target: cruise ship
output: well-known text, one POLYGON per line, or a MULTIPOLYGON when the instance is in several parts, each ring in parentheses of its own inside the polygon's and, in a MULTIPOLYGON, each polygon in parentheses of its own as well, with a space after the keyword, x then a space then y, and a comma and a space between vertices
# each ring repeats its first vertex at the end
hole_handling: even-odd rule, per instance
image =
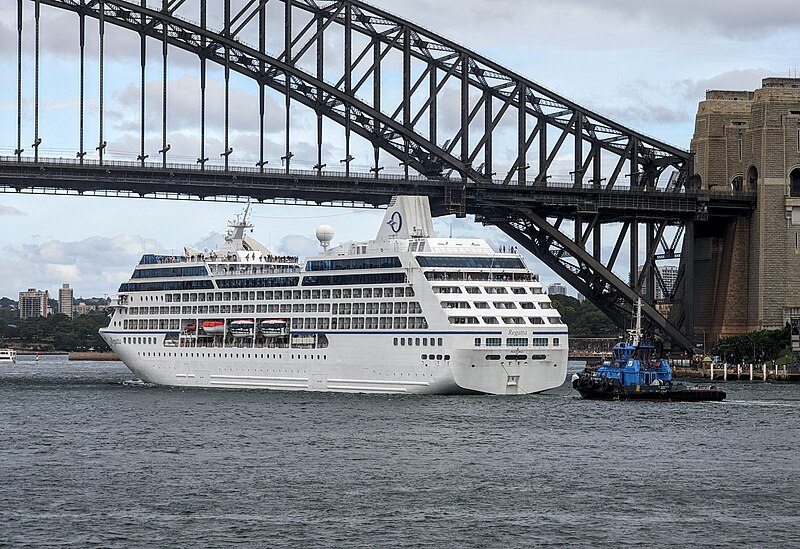
POLYGON ((214 251, 185 248, 183 256, 144 255, 127 282, 121 285, 110 324, 99 333, 132 372, 147 383, 176 386, 375 393, 471 394, 531 394, 557 387, 565 382, 569 332, 543 289, 538 275, 529 270, 519 252, 493 249, 484 239, 436 238, 427 196, 397 196, 391 200, 375 239, 332 246, 333 229, 324 224, 315 231, 321 246, 319 255, 299 261, 297 257, 278 255, 244 233, 253 226, 248 219, 249 206, 231 222, 223 247, 214 251))

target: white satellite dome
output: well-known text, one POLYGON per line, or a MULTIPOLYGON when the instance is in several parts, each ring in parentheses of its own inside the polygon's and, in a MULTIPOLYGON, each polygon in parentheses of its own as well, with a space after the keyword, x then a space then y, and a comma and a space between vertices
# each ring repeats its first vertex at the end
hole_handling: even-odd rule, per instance
POLYGON ((316 230, 316 237, 324 249, 327 249, 334 237, 334 230, 330 225, 324 224, 319 226, 316 230))

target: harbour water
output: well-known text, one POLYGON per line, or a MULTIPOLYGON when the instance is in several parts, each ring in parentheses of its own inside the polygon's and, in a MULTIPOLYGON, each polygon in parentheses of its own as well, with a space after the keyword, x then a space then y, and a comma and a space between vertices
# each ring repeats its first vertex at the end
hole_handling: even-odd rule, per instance
POLYGON ((654 403, 582 401, 567 384, 547 394, 529 397, 395 396, 160 388, 133 382, 134 377, 120 362, 68 362, 65 357, 21 357, 16 365, 0 365, 0 546, 77 546, 86 547, 169 546, 423 547, 638 546, 796 546, 800 524, 800 428, 800 385, 727 382, 725 403, 654 403))

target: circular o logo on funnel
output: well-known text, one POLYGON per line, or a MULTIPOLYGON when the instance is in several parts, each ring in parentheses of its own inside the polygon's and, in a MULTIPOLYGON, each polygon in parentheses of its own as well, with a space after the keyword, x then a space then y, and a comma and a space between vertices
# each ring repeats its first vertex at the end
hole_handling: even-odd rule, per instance
POLYGON ((396 211, 392 215, 387 223, 390 227, 394 233, 398 233, 402 227, 402 217, 400 213, 396 211))

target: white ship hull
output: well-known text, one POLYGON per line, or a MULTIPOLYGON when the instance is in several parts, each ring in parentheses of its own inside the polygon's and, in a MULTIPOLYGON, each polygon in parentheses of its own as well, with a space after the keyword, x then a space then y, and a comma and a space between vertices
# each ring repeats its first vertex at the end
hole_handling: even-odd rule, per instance
MULTIPOLYGON (((567 349, 538 353, 539 359, 486 361, 487 350, 408 347, 401 349, 384 345, 389 336, 382 334, 331 335, 328 349, 300 349, 257 347, 177 347, 164 351, 162 334, 146 333, 153 345, 121 345, 121 334, 105 329, 101 334, 130 370, 142 380, 153 384, 174 386, 377 393, 449 394, 470 393, 515 395, 537 393, 560 386, 566 379, 567 349)), ((519 349, 497 348, 490 352, 503 356, 519 356, 519 349)), ((464 339, 462 335, 451 337, 464 339)))

